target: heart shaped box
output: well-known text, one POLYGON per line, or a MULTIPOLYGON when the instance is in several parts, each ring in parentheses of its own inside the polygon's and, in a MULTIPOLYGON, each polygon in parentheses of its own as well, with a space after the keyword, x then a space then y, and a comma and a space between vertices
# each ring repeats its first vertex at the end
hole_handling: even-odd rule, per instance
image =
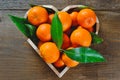
MULTIPOLYGON (((67 67, 67 66, 61 69, 57 68, 52 64, 46 63, 53 71, 56 75, 60 78, 68 71, 70 67, 67 67)), ((85 6, 83 5, 70 5, 68 6, 61 10, 61 11, 65 11, 69 13, 73 11, 80 11, 81 7, 85 6)), ((28 38, 27 41, 36 52, 40 57, 40 53, 39 50, 35 44, 34 45, 34 41, 33 43, 32 40, 28 38)), ((39 5, 41 6, 52 11, 54 13, 60 10, 57 9, 57 8, 52 5, 39 5)), ((96 15, 97 22, 96 20, 95 29, 95 34, 98 34, 99 30, 99 21, 97 16, 96 15)), ((25 13, 24 18, 27 18, 27 14, 29 10, 25 13)), ((48 12, 49 12, 49 11, 48 10, 48 12)))

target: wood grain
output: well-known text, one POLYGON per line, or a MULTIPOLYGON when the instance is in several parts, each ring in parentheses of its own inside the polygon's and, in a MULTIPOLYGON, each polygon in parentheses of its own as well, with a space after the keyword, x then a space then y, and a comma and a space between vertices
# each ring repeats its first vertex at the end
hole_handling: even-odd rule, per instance
POLYGON ((88 0, 82 1, 75 0, 77 1, 67 0, 56 1, 50 0, 44 0, 38 1, 28 0, 22 1, 24 0, 0 0, 0 80, 119 80, 120 78, 120 63, 119 65, 120 59, 120 30, 120 11, 116 10, 120 8, 119 4, 120 2, 119 0, 112 0, 109 6, 109 10, 107 4, 105 6, 105 3, 109 2, 108 0, 104 1, 105 0, 92 0, 88 2, 86 1, 88 0), (87 64, 81 64, 75 68, 71 68, 61 79, 58 79, 58 78, 54 73, 44 62, 36 53, 27 42, 27 38, 19 31, 11 21, 8 16, 8 14, 11 14, 16 15, 22 17, 27 10, 25 9, 30 8, 26 5, 29 3, 46 4, 53 4, 59 8, 61 8, 69 4, 80 4, 80 3, 89 5, 97 7, 96 8, 96 14, 97 14, 100 21, 100 31, 99 35, 103 37, 104 41, 102 44, 93 46, 93 48, 97 50, 105 57, 107 61, 105 63, 87 64), (103 11, 107 9, 109 11, 103 11), (98 5, 94 3, 99 3, 98 5), (60 2, 59 4, 57 3, 60 2))
POLYGON ((76 1, 72 0, 55 0, 57 1, 51 0, 0 0, 0 9, 28 9, 29 8, 29 4, 35 4, 39 5, 48 4, 53 5, 58 8, 61 9, 67 6, 68 5, 72 5, 81 4, 93 7, 94 8, 97 10, 120 10, 120 0, 88 0, 90 1, 86 0, 74 0, 76 1))

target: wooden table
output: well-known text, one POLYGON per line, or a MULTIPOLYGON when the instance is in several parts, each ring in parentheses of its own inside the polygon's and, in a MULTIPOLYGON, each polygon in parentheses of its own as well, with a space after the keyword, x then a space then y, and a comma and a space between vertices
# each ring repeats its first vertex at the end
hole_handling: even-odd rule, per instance
POLYGON ((120 0, 55 0, 6 0, 0 0, 0 80, 116 80, 120 80, 120 30, 120 0), (28 4, 51 4, 55 6, 60 9, 64 8, 66 6, 71 4, 73 5, 78 4, 82 4, 90 6, 95 8, 96 14, 97 14, 100 21, 100 31, 99 35, 104 39, 103 43, 93 48, 97 50, 107 59, 107 62, 103 63, 91 64, 81 64, 75 68, 71 68, 61 79, 58 78, 54 73, 44 62, 36 53, 27 42, 27 38, 19 31, 17 30, 15 26, 11 21, 8 16, 8 14, 11 14, 23 17, 29 6, 28 4))

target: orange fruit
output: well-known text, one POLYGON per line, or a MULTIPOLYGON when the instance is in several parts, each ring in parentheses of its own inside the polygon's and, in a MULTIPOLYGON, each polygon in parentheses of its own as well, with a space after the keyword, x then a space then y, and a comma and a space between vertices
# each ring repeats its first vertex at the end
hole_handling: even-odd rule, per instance
POLYGON ((44 43, 46 42, 39 41, 37 45, 38 48, 40 48, 43 43, 44 43))
POLYGON ((58 11, 58 16, 62 24, 63 28, 63 30, 64 32, 70 28, 72 23, 72 20, 70 16, 67 12, 60 11, 59 13, 58 11))
POLYGON ((88 33, 90 32, 85 29, 79 26, 76 30, 73 31, 70 37, 71 43, 74 45, 78 45, 86 47, 89 47, 91 44, 92 38, 90 33, 88 33))
POLYGON ((52 21, 52 20, 54 16, 54 14, 50 14, 49 16, 48 23, 50 23, 51 25, 52 21))
POLYGON ((66 66, 70 67, 74 67, 78 65, 80 63, 76 61, 71 59, 72 58, 69 58, 65 53, 63 54, 62 55, 62 59, 66 66))
POLYGON ((79 13, 75 11, 71 13, 70 14, 72 21, 72 26, 77 26, 78 24, 77 18, 78 14, 79 13))
POLYGON ((43 23, 47 22, 48 18, 48 14, 46 9, 40 6, 34 6, 36 7, 32 7, 31 10, 30 8, 27 15, 28 21, 32 24, 36 26, 38 26, 42 23, 43 23))
POLYGON ((94 30, 92 26, 91 28, 86 29, 90 32, 93 32, 94 30))
POLYGON ((65 65, 62 59, 60 57, 54 64, 53 62, 54 66, 60 68, 58 67, 63 67, 65 65))
POLYGON ((70 45, 70 40, 67 34, 64 33, 63 36, 63 40, 62 49, 67 49, 70 45))
POLYGON ((51 35, 50 31, 51 25, 46 23, 40 25, 39 26, 36 31, 36 34, 39 39, 44 42, 46 41, 50 41, 51 39, 51 35))
POLYGON ((80 10, 77 17, 77 22, 78 20, 79 25, 85 28, 91 28, 96 22, 96 15, 94 11, 90 9, 84 9, 80 10))
POLYGON ((55 43, 51 42, 44 42, 46 43, 42 44, 39 50, 40 50, 41 56, 44 60, 45 62, 49 63, 53 63, 57 61, 59 59, 60 53, 55 43))
POLYGON ((80 47, 80 45, 76 44, 71 44, 71 47, 77 48, 75 47, 80 47))

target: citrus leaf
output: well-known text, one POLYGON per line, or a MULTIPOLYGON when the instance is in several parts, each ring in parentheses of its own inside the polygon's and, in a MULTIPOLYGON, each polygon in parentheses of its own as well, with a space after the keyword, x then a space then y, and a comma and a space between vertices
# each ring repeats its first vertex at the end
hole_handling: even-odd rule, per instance
POLYGON ((96 34, 92 32, 91 33, 92 39, 92 43, 95 44, 99 44, 103 42, 103 39, 96 34))
POLYGON ((29 23, 28 22, 26 18, 21 18, 16 16, 10 15, 9 16, 10 18, 17 27, 25 36, 30 37, 29 31, 26 26, 25 24, 29 23))
POLYGON ((29 4, 30 7, 38 6, 34 4, 29 4))
POLYGON ((82 9, 88 8, 93 9, 93 8, 88 6, 82 5, 81 4, 79 8, 82 9))
POLYGON ((36 44, 37 44, 39 40, 36 35, 36 30, 38 29, 34 26, 30 24, 25 24, 29 31, 30 35, 30 39, 36 44))
POLYGON ((80 48, 75 48, 67 50, 63 50, 66 55, 72 59, 77 61, 81 63, 90 63, 103 62, 105 61, 104 57, 98 52, 95 50, 90 48, 82 47, 78 47, 80 48))
POLYGON ((80 5, 80 7, 81 9, 88 8, 90 7, 84 5, 80 5))
POLYGON ((29 31, 30 35, 31 36, 35 35, 36 31, 37 28, 34 26, 30 24, 25 24, 29 31))
POLYGON ((62 24, 58 17, 57 13, 56 12, 52 20, 51 29, 51 33, 52 39, 56 44, 59 49, 61 48, 63 41, 63 37, 62 24))

